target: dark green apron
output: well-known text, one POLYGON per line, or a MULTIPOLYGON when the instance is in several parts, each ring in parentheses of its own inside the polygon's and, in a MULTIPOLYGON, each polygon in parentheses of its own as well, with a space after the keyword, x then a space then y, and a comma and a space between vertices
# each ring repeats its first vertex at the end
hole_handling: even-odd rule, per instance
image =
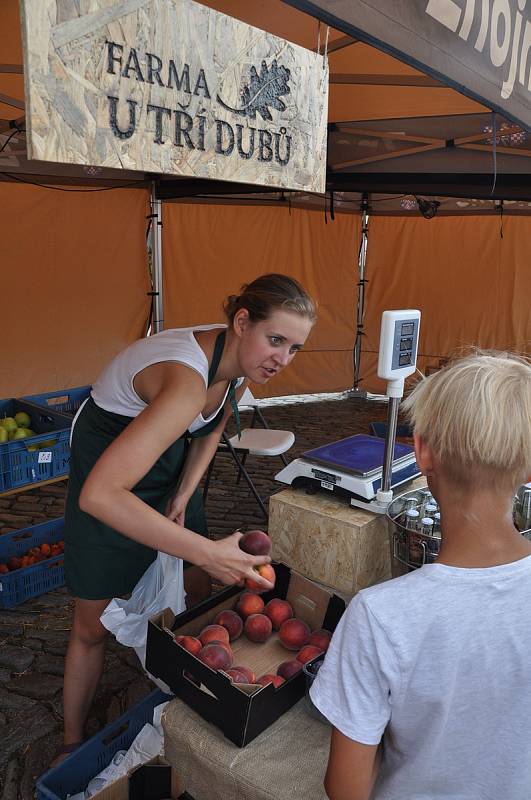
MULTIPOLYGON (((73 432, 68 490, 65 511, 65 570, 67 587, 74 596, 85 599, 105 599, 128 594, 157 555, 157 551, 126 537, 79 508, 79 497, 84 481, 100 456, 134 418, 104 411, 89 397, 76 422, 73 432)), ((211 421, 193 434, 185 433, 164 452, 144 477, 133 487, 132 492, 151 507, 164 514, 168 502, 175 492, 186 457, 189 438, 202 437, 212 432, 220 422, 223 414, 223 406, 211 421)), ((185 527, 203 535, 208 534, 201 492, 197 488, 188 504, 185 517, 185 527)), ((225 330, 217 336, 208 377, 208 386, 213 382, 221 357, 225 339, 225 330)), ((230 400, 234 407, 234 380, 229 389, 230 400)))

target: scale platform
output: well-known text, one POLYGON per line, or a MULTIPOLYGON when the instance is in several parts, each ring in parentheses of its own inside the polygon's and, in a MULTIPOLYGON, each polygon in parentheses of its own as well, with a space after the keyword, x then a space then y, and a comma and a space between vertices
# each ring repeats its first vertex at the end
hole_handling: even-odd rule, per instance
MULTIPOLYGON (((381 487, 384 458, 385 440, 372 436, 358 434, 305 452, 302 457, 294 460, 275 476, 276 480, 292 486, 296 488, 300 487, 315 491, 323 490, 362 501, 372 501, 381 487)), ((420 471, 416 463, 414 449, 411 445, 395 443, 393 455, 391 483, 391 489, 419 477, 420 471)))

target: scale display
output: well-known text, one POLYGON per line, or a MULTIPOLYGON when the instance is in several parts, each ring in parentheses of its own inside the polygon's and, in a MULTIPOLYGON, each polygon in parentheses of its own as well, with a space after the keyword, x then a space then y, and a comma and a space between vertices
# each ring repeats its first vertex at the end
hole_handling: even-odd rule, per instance
MULTIPOLYGON (((372 436, 359 434, 304 452, 302 457, 309 461, 338 469, 351 474, 367 477, 381 473, 385 446, 385 440, 372 436)), ((398 465, 403 461, 411 458, 414 448, 410 445, 395 443, 393 456, 393 465, 398 465)))

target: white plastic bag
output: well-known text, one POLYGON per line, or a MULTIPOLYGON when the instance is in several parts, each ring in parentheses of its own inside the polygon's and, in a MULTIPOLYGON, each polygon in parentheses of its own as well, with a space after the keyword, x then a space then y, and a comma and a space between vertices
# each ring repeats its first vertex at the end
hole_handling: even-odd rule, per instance
POLYGON ((144 668, 145 664, 148 619, 169 607, 175 615, 185 610, 185 597, 182 559, 159 552, 158 556, 140 579, 128 600, 114 598, 105 609, 100 619, 104 627, 108 629, 121 644, 134 648, 144 668))

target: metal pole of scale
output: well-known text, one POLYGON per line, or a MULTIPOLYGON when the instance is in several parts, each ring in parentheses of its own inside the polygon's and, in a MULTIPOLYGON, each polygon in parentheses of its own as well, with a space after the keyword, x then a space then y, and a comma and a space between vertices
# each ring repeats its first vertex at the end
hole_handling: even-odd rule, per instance
POLYGON ((401 397, 388 397, 388 404, 387 427, 387 433, 385 441, 384 458, 381 489, 384 493, 390 491, 392 474, 392 465, 394 453, 399 406, 401 401, 401 397))
POLYGON ((354 384, 349 396, 354 397, 367 397, 367 393, 359 389, 361 365, 361 356, 362 338, 364 334, 363 329, 365 293, 365 274, 367 247, 368 242, 369 204, 368 193, 363 193, 361 205, 361 238, 358 261, 358 272, 359 276, 358 287, 357 316, 357 324, 355 345, 353 355, 354 377, 354 384))
POLYGON ((153 305, 153 313, 152 334, 160 333, 164 328, 163 307, 163 284, 162 261, 162 201, 156 197, 155 183, 153 182, 151 192, 151 211, 153 223, 151 229, 152 261, 153 305))

